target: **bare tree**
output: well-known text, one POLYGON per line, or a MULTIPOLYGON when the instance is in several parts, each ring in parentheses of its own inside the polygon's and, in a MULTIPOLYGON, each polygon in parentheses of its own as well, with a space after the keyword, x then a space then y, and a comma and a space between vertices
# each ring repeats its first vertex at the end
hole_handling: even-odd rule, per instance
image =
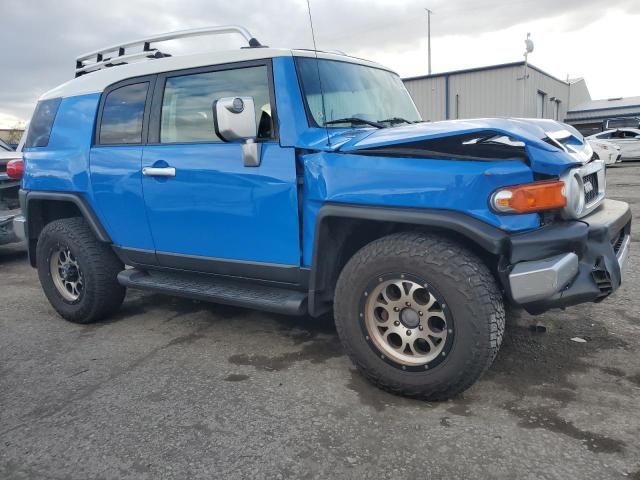
POLYGON ((7 137, 7 143, 12 144, 18 144, 24 132, 25 126, 24 122, 17 122, 9 131, 7 137))

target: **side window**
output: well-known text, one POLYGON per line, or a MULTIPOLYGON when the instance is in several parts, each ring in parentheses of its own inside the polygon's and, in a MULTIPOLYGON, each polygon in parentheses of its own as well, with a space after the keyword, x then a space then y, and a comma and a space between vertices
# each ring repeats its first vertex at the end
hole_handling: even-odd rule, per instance
POLYGON ((259 138, 273 138, 273 124, 269 91, 268 70, 266 66, 258 66, 169 77, 166 81, 162 104, 160 128, 160 143, 195 142, 221 142, 222 140, 215 134, 212 108, 215 100, 226 97, 247 96, 253 97, 256 111, 255 112, 259 138))
POLYGON ((604 133, 596 135, 596 138, 601 139, 610 139, 612 136, 611 132, 607 132, 609 133, 604 133))
POLYGON ((61 98, 55 98, 38 102, 30 123, 27 136, 25 143, 24 148, 41 147, 47 147, 49 142, 50 135, 58 109, 62 100, 61 98))
POLYGON ((122 144, 142 144, 142 133, 145 104, 149 83, 143 82, 120 87, 108 93, 104 103, 99 134, 99 144, 105 145, 122 144))

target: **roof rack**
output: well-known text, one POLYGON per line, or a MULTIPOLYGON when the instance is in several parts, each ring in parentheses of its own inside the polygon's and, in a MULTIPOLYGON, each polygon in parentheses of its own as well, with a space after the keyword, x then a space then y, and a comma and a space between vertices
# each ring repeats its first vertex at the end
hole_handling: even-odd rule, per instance
POLYGON ((242 35, 248 43, 248 47, 261 47, 260 42, 250 34, 246 28, 236 25, 225 25, 183 30, 155 35, 137 40, 115 45, 97 50, 77 57, 75 73, 76 77, 105 68, 129 63, 133 60, 141 60, 163 58, 171 55, 150 47, 152 43, 198 36, 216 35, 236 33, 242 35), (127 53, 127 49, 131 49, 136 47, 142 47, 141 51, 127 53))

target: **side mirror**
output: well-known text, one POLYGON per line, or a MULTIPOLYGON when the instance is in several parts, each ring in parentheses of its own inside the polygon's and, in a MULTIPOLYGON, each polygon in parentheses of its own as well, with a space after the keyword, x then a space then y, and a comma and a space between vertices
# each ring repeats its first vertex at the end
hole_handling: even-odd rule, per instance
POLYGON ((214 128, 216 133, 223 141, 228 142, 241 141, 242 145, 243 159, 245 166, 260 166, 261 151, 260 144, 256 142, 257 132, 257 124, 255 116, 255 109, 254 102, 252 97, 225 97, 215 101, 213 105, 213 110, 214 128))

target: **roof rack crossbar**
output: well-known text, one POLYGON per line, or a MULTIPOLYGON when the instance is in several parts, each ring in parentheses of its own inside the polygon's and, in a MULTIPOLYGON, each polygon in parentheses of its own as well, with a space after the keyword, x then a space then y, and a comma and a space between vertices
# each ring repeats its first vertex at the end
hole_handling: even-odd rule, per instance
POLYGON ((238 25, 226 25, 183 30, 155 35, 129 42, 114 45, 81 55, 76 58, 75 77, 107 67, 128 63, 128 60, 148 58, 160 58, 167 55, 151 47, 152 43, 199 36, 208 36, 237 33, 244 37, 250 47, 258 47, 262 46, 258 40, 254 38, 246 28, 238 25), (127 54, 126 50, 135 47, 143 47, 141 52, 127 54))

